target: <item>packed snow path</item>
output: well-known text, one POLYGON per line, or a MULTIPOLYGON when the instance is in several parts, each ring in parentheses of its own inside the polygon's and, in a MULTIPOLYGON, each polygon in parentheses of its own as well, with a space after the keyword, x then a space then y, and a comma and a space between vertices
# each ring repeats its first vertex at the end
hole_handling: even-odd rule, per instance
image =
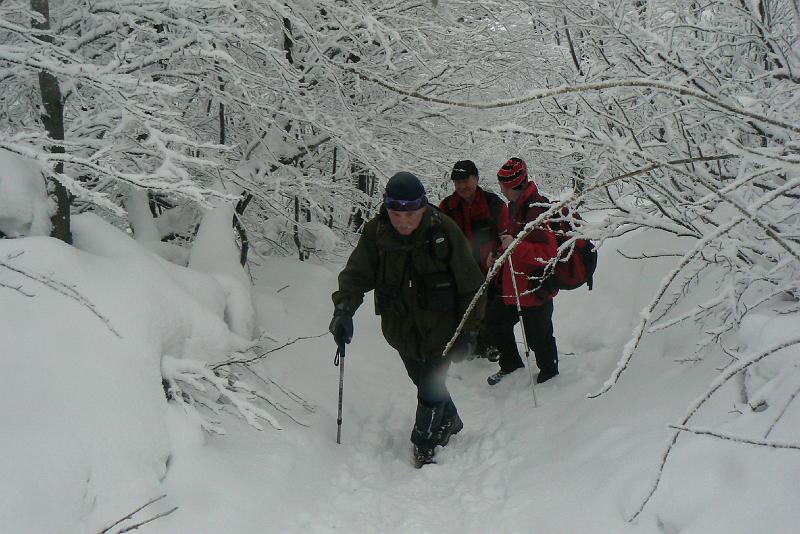
MULTIPOLYGON (((667 424, 682 415, 687 400, 707 386, 713 365, 676 366, 671 355, 685 352, 692 342, 677 336, 657 338, 644 346, 647 364, 632 365, 624 380, 601 399, 588 400, 585 395, 598 390, 616 363, 643 296, 636 296, 637 283, 628 279, 592 291, 574 291, 560 295, 556 302, 555 328, 561 354, 561 375, 537 388, 539 408, 533 407, 528 369, 519 370, 493 388, 484 381, 497 365, 476 359, 451 366, 448 384, 466 427, 437 453, 438 464, 413 469, 409 437, 415 409, 415 391, 397 354, 383 340, 369 294, 355 318, 355 341, 347 347, 342 444, 335 444, 339 369, 333 365, 335 347, 329 335, 299 342, 275 353, 255 368, 317 407, 310 414, 284 397, 293 414, 309 426, 304 428, 281 416, 285 430, 256 432, 234 418, 226 419, 229 435, 208 438, 203 447, 188 439, 185 447, 174 452, 165 488, 179 511, 152 524, 152 531, 168 533, 747 532, 754 523, 742 520, 743 515, 762 525, 771 516, 775 522, 767 531, 781 532, 786 523, 773 515, 759 519, 746 512, 732 513, 727 521, 719 513, 705 519, 703 503, 713 498, 730 499, 729 491, 755 499, 747 488, 738 488, 736 475, 699 469, 678 450, 649 509, 633 525, 625 521, 651 484, 669 434, 667 424), (623 304, 617 298, 622 286, 629 292, 623 304), (684 529, 683 518, 695 528, 684 529)), ((332 311, 329 296, 334 287, 336 266, 299 265, 289 260, 270 262, 269 276, 260 272, 255 305, 265 327, 274 336, 288 339, 325 332, 332 311)), ((707 457, 718 457, 728 446, 719 442, 708 445, 707 457)))

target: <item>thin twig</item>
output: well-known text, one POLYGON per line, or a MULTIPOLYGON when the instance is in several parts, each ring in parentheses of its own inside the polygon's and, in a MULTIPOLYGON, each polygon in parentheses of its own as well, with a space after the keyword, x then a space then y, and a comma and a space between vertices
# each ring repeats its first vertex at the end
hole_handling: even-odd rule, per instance
POLYGON ((35 294, 26 292, 21 285, 17 286, 14 286, 10 285, 0 282, 0 287, 3 287, 17 292, 26 297, 35 297, 35 294))
POLYGON ((233 358, 226 361, 217 363, 210 366, 213 371, 221 367, 236 364, 241 364, 245 365, 253 363, 265 358, 268 355, 273 352, 280 350, 301 340, 313 339, 321 337, 328 334, 327 331, 318 335, 310 336, 302 336, 289 341, 282 345, 271 349, 259 355, 254 356, 250 358, 240 359, 233 358))
MULTIPOLYGON (((54 279, 44 274, 32 273, 21 268, 16 267, 0 259, 0 266, 34 281, 38 282, 55 291, 77 302, 88 309, 117 337, 122 339, 122 337, 113 326, 109 320, 101 314, 90 300, 71 286, 63 282, 54 279)), ((23 253, 19 253, 15 255, 8 255, 5 260, 14 259, 23 253)))
POLYGON ((176 506, 172 508, 172 509, 162 513, 160 513, 148 519, 136 524, 127 527, 116 532, 116 534, 121 534, 133 530, 138 529, 139 527, 163 517, 169 515, 179 508, 176 506))
POLYGON ((689 427, 681 425, 669 425, 670 427, 679 431, 688 432, 698 435, 704 435, 735 442, 779 449, 793 449, 800 450, 800 444, 776 442, 749 438, 722 433, 711 429, 693 427, 689 427))
POLYGON ((135 514, 154 503, 166 497, 166 493, 152 499, 143 505, 133 511, 127 515, 119 519, 107 527, 101 530, 99 534, 104 534, 112 529, 112 528, 126 520, 131 519, 135 514))
POLYGON ((784 415, 790 405, 800 393, 800 387, 791 394, 789 398, 764 435, 765 440, 768 437, 776 425, 784 415))
POLYGON ((268 386, 273 385, 293 401, 298 404, 310 413, 315 413, 315 407, 306 401, 303 397, 291 390, 283 386, 270 378, 265 378, 256 372, 248 365, 241 364, 241 367, 247 370, 268 386))

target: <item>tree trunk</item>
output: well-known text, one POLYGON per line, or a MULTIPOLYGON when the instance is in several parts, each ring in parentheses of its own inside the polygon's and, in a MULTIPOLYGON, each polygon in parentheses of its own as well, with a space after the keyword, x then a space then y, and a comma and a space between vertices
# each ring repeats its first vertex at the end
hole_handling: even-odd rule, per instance
MULTIPOLYGON (((334 147, 333 151, 332 166, 332 182, 334 183, 336 182, 337 162, 337 147, 334 147)), ((332 228, 333 227, 334 217, 334 209, 332 204, 329 209, 329 218, 327 222, 327 227, 332 228)))
MULTIPOLYGON (((38 76, 43 107, 42 120, 49 138, 55 142, 64 141, 63 101, 58 80, 50 73, 43 69, 38 76)), ((49 177, 48 182, 56 198, 57 208, 56 212, 51 218, 52 225, 51 236, 70 244, 72 240, 70 218, 70 210, 73 198, 64 185, 54 177, 49 177)), ((31 7, 33 11, 40 14, 43 20, 32 19, 31 25, 34 30, 45 31, 50 30, 49 0, 31 0, 31 7)), ((55 144, 50 147, 51 153, 65 153, 64 147, 60 144, 55 144)), ((39 40, 49 43, 54 42, 51 35, 36 35, 39 40)), ((63 174, 63 162, 58 162, 53 169, 56 174, 63 174)))
POLYGON ((299 197, 295 194, 294 201, 294 218, 295 222, 294 224, 293 235, 294 241, 297 247, 298 251, 299 260, 303 262, 305 258, 299 233, 300 209, 300 201, 299 197))
POLYGON ((240 219, 249 203, 254 196, 250 193, 246 193, 237 203, 233 219, 233 224, 239 235, 241 245, 240 252, 240 263, 243 267, 246 265, 249 251, 249 240, 245 228, 240 219))

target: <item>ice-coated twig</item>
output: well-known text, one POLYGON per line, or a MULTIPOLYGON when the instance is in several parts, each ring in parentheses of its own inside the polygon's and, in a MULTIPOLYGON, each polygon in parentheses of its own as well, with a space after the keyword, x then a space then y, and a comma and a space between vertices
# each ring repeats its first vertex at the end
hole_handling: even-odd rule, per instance
POLYGON ((315 406, 310 403, 297 393, 283 386, 270 378, 266 378, 255 372, 249 365, 241 364, 241 367, 247 370, 266 385, 272 385, 279 389, 285 395, 293 401, 298 404, 309 413, 314 413, 316 410, 315 406))
MULTIPOLYGON (((236 414, 240 416, 249 424, 259 430, 263 429, 258 420, 263 420, 269 423, 274 429, 281 429, 280 423, 268 412, 252 402, 252 396, 253 388, 242 382, 232 383, 225 378, 217 375, 205 362, 173 357, 166 355, 162 357, 162 375, 168 382, 173 390, 173 396, 184 405, 192 405, 196 403, 195 395, 178 385, 182 383, 196 390, 201 400, 204 396, 208 405, 220 404, 218 398, 209 403, 207 398, 211 395, 206 386, 211 386, 218 395, 227 400, 234 409, 236 414)), ((210 427, 215 425, 209 421, 210 427)))
POLYGON ((388 90, 424 101, 453 106, 476 109, 492 109, 518 106, 522 104, 555 97, 562 94, 600 91, 622 87, 646 87, 684 96, 689 96, 703 101, 719 109, 766 124, 772 125, 791 131, 800 133, 800 126, 739 107, 714 97, 705 92, 685 86, 646 78, 631 78, 574 84, 548 89, 535 89, 520 97, 483 102, 458 101, 426 94, 388 82, 354 64, 333 63, 340 68, 352 72, 364 80, 372 82, 388 90))
POLYGON ((744 221, 744 217, 738 217, 719 227, 715 231, 696 243, 694 247, 686 253, 676 267, 664 277, 655 295, 640 313, 640 320, 634 330, 632 337, 624 347, 622 356, 612 374, 599 391, 586 396, 589 398, 596 398, 610 390, 619 379, 620 375, 626 370, 638 346, 646 331, 646 327, 654 310, 672 282, 680 273, 703 249, 712 240, 728 232, 734 227, 744 221))

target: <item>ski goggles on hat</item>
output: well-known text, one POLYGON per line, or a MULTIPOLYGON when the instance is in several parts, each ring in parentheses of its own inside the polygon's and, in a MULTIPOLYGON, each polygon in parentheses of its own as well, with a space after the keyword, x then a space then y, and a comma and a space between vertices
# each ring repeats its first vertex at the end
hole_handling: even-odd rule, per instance
POLYGON ((384 197, 384 205, 388 210, 397 211, 414 211, 426 206, 428 202, 425 194, 416 199, 410 200, 394 199, 385 194, 384 197))

